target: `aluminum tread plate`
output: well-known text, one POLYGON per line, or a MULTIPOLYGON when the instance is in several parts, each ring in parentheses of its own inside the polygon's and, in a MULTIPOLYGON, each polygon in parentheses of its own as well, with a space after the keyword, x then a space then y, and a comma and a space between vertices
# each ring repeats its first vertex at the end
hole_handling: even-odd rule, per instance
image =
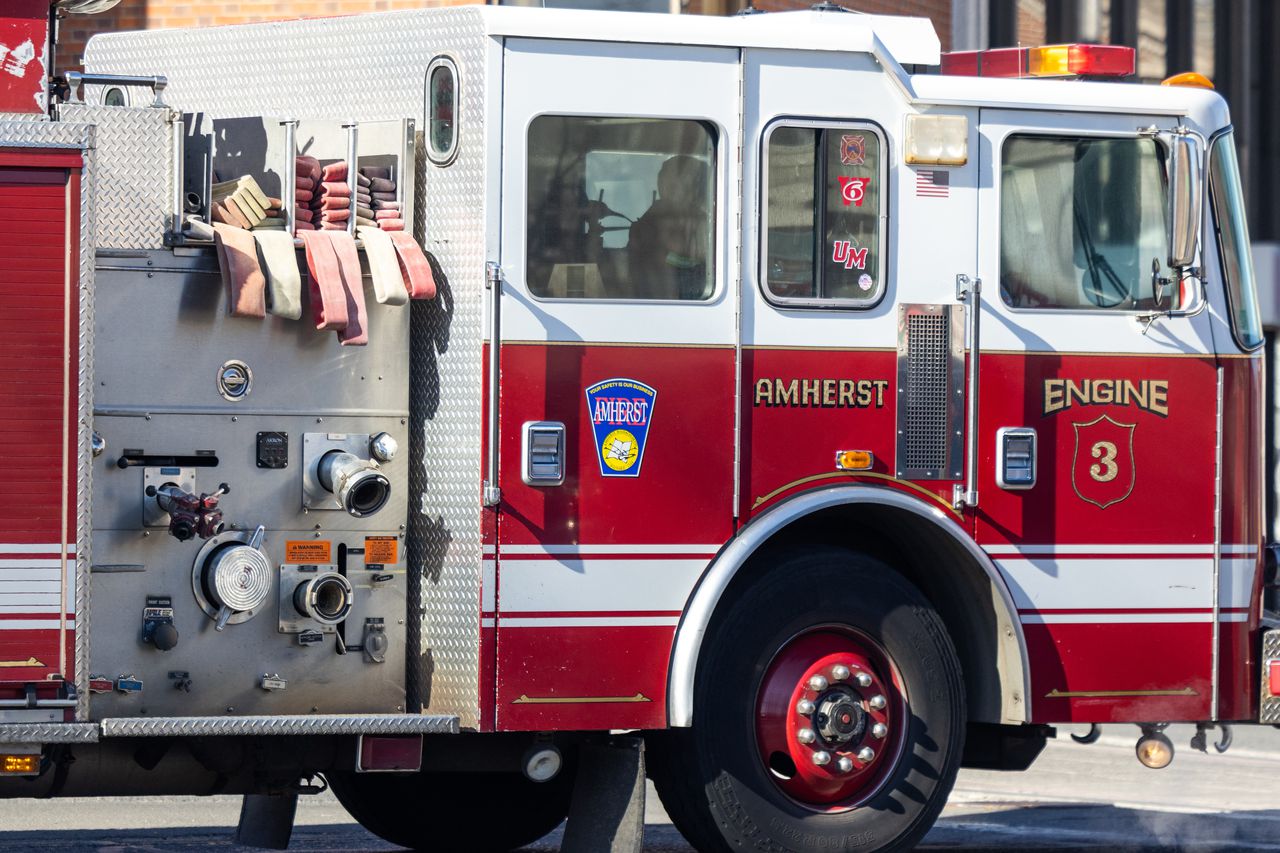
POLYGON ((310 735, 378 735, 451 734, 459 732, 458 717, 445 715, 248 715, 220 717, 131 717, 107 719, 101 723, 102 737, 203 736, 262 735, 285 736, 310 735))
POLYGON ((459 69, 460 114, 458 159, 443 169, 425 162, 420 141, 415 191, 415 236, 434 257, 438 298, 411 305, 410 408, 412 418, 409 533, 407 545, 411 600, 420 604, 409 616, 411 650, 417 637, 418 663, 409 667, 410 710, 419 702, 429 712, 457 715, 465 729, 479 725, 481 559, 480 451, 485 245, 488 212, 484 153, 487 38, 480 9, 465 8, 398 11, 344 17, 198 29, 103 34, 92 39, 86 50, 86 69, 126 74, 167 75, 166 101, 179 110, 204 112, 209 118, 268 115, 305 119, 374 120, 414 118, 422 138, 426 66, 437 54, 451 55, 459 69), (210 75, 208 56, 236 55, 237 59, 210 75), (314 61, 318 43, 325 44, 325 62, 314 61))
POLYGON ((97 201, 96 245, 103 248, 134 249, 162 248, 168 223, 173 173, 173 155, 169 120, 171 112, 165 109, 88 106, 81 104, 63 104, 58 107, 59 120, 91 124, 97 126, 97 180, 95 190, 97 201))
POLYGON ((1268 668, 1265 661, 1280 659, 1280 629, 1263 630, 1262 639, 1262 653, 1261 658, 1263 665, 1259 668, 1261 672, 1259 722, 1263 724, 1280 724, 1280 697, 1270 697, 1268 668))
POLYGON ((100 730, 98 725, 93 723, 11 723, 0 725, 0 742, 5 744, 26 743, 46 744, 51 743, 93 743, 98 741, 100 730))

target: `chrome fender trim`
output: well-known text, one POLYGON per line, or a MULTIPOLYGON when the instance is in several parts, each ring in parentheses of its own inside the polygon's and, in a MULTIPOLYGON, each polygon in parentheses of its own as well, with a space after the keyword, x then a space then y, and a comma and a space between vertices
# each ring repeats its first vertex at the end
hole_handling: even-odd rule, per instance
POLYGON ((1027 722, 1029 718, 1030 677, 1026 641, 1014 601, 1000 573, 989 557, 945 511, 898 491, 882 487, 858 485, 828 487, 806 492, 784 501, 751 521, 723 548, 696 584, 677 627, 668 679, 668 726, 685 728, 692 724, 695 675, 701 647, 716 606, 737 572, 756 551, 781 529, 812 513, 835 506, 869 503, 905 510, 936 525, 964 549, 985 572, 1005 611, 998 627, 1001 652, 1001 681, 1019 686, 1020 692, 1003 689, 1002 709, 1005 722, 1027 722))

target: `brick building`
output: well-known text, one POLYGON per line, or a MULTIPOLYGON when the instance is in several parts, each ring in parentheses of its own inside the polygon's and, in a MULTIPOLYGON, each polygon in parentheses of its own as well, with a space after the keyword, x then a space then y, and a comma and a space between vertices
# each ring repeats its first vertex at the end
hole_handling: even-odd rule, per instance
MULTIPOLYGON (((214 26, 291 18, 331 16, 400 9, 460 5, 478 0, 236 0, 211 4, 200 3, 195 0, 124 0, 109 12, 89 16, 69 16, 61 20, 58 65, 62 67, 76 66, 89 37, 96 33, 123 30, 214 26)), ((746 0, 546 0, 546 6, 662 12, 678 11, 693 14, 732 14, 747 5, 746 0)), ((946 46, 950 39, 952 0, 843 0, 842 4, 867 12, 927 16, 933 19, 946 46)), ((809 7, 815 0, 756 0, 754 7, 771 11, 809 7)), ((545 5, 541 0, 503 0, 505 5, 545 5)))

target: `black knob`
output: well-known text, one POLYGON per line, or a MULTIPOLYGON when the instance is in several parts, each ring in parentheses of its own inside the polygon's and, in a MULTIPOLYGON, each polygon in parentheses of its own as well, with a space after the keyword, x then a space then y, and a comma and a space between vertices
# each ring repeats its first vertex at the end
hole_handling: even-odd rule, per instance
POLYGON ((162 651, 167 651, 172 649, 177 646, 179 638, 179 633, 174 625, 166 622, 156 626, 152 635, 152 641, 155 647, 162 651))
POLYGON ((187 521, 183 520, 172 523, 170 527, 170 531, 173 536, 180 541, 186 541, 192 538, 195 534, 193 525, 187 521))

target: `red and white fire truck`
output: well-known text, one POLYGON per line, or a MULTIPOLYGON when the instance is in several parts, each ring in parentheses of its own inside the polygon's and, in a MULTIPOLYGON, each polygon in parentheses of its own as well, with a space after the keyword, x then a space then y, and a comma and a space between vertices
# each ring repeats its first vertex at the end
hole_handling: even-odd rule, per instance
POLYGON ((509 850, 546 834, 569 814, 565 850, 636 849, 646 771, 676 825, 698 850, 900 850, 920 840, 940 812, 960 766, 1024 770, 1059 724, 1136 723, 1142 762, 1163 767, 1173 754, 1162 728, 1280 722, 1280 634, 1270 630, 1262 512, 1263 360, 1240 181, 1227 106, 1201 77, 1150 87, 1096 79, 1133 75, 1132 50, 1071 44, 943 56, 928 20, 815 10, 711 19, 479 6, 95 37, 82 75, 52 70, 50 22, 111 2, 18 0, 0 18, 0 350, 10 365, 0 409, 0 796, 244 793, 242 841, 286 845, 297 796, 330 785, 358 821, 397 844, 440 850, 509 850))

